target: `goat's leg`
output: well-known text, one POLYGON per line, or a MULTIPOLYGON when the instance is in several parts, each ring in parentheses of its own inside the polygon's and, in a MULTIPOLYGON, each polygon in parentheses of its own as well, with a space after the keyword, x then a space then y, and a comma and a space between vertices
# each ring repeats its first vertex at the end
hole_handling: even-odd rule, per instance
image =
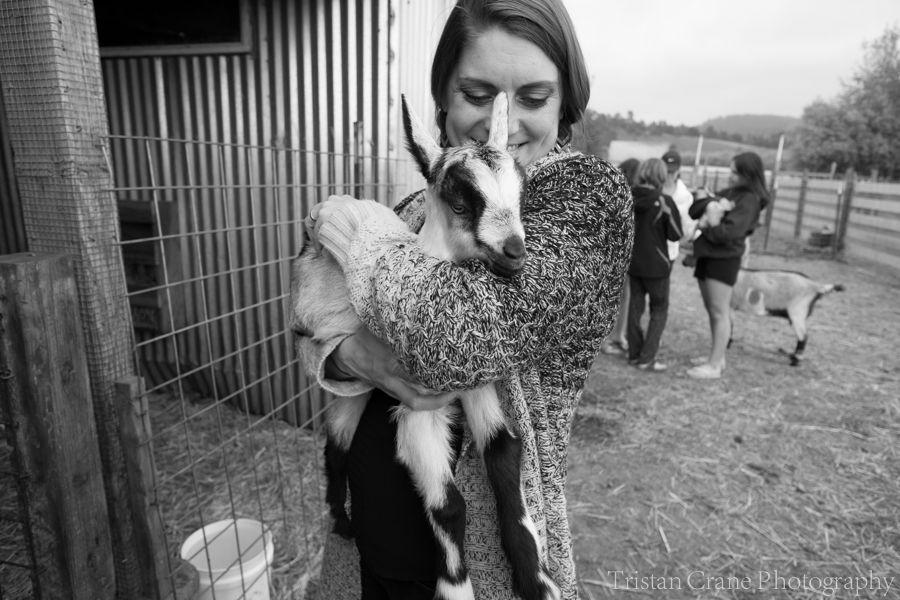
POLYGON ((735 311, 732 307, 730 310, 730 327, 729 338, 728 342, 726 346, 726 350, 730 349, 734 340, 734 329, 735 311))
POLYGON ((477 446, 483 457, 488 477, 496 499, 502 546, 512 568, 513 590, 522 600, 559 600, 561 592, 550 576, 546 565, 541 555, 541 546, 536 527, 528 513, 520 478, 521 460, 521 440, 513 436, 507 426, 494 385, 490 385, 461 394, 464 413, 477 446))
POLYGON ((368 402, 369 394, 357 396, 336 398, 327 412, 326 423, 325 467, 326 471, 326 501, 334 521, 333 531, 348 540, 352 537, 351 524, 345 508, 347 492, 347 460, 350 446, 359 422, 368 402))
POLYGON ((400 404, 395 410, 395 418, 398 426, 397 437, 397 457, 409 470, 413 482, 423 500, 426 513, 435 535, 438 551, 437 580, 435 600, 474 600, 474 593, 464 560, 463 550, 465 527, 465 503, 453 480, 452 473, 453 452, 452 443, 452 426, 458 410, 452 405, 436 411, 413 411, 400 404))
POLYGON ((788 309, 788 317, 793 328, 797 336, 798 341, 794 352, 790 356, 791 366, 799 366, 802 361, 808 337, 806 322, 806 318, 810 312, 808 302, 801 305, 796 305, 788 309))

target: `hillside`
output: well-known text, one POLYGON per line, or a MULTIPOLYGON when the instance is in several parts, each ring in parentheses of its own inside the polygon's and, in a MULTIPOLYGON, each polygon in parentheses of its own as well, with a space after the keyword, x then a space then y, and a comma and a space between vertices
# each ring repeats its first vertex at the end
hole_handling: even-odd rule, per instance
MULTIPOLYGON (((736 154, 749 151, 759 154, 767 168, 773 168, 781 130, 786 126, 795 127, 800 120, 787 117, 759 115, 734 115, 711 120, 706 123, 719 123, 716 127, 709 129, 657 122, 646 123, 617 115, 602 114, 588 109, 584 121, 574 129, 573 147, 587 153, 607 157, 610 153, 610 144, 613 140, 638 143, 629 150, 629 144, 619 144, 612 158, 618 161, 620 153, 625 152, 650 156, 659 151, 660 145, 673 146, 681 153, 685 164, 693 164, 699 135, 704 134, 701 163, 718 166, 727 166, 736 154), (741 123, 748 128, 752 122, 756 124, 755 133, 745 134, 721 130, 717 127, 728 127, 730 123, 741 123), (774 126, 779 128, 776 133, 763 133, 773 131, 774 126)), ((788 135, 783 165, 791 164, 793 153, 788 135)))
POLYGON ((801 123, 801 119, 787 116, 742 114, 723 116, 708 120, 698 127, 701 131, 705 131, 709 128, 729 134, 738 134, 749 137, 759 136, 768 137, 785 133, 795 128, 801 123))

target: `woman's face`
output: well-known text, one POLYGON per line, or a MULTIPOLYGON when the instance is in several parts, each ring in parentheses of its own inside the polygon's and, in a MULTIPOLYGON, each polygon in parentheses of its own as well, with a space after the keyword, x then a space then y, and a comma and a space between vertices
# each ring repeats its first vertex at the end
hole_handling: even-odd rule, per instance
POLYGON ((548 154, 556 143, 562 110, 559 71, 550 59, 533 43, 497 29, 491 29, 479 35, 463 53, 456 71, 450 77, 443 107, 447 114, 445 130, 450 144, 456 147, 469 140, 484 142, 488 140, 493 98, 501 91, 506 92, 510 100, 508 149, 523 167, 548 154))
POLYGON ((730 164, 729 186, 732 187, 744 184, 745 183, 742 177, 737 173, 736 168, 734 161, 733 160, 730 164))

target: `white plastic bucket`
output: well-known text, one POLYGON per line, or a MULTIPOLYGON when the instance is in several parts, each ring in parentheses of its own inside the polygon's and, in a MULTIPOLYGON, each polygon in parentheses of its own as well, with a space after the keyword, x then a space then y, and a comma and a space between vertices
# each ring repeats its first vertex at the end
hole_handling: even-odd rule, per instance
POLYGON ((274 548, 271 531, 265 531, 261 522, 249 519, 230 519, 213 523, 191 534, 181 545, 181 557, 192 564, 199 573, 200 591, 199 600, 270 600, 269 587, 269 576, 274 553, 274 548))

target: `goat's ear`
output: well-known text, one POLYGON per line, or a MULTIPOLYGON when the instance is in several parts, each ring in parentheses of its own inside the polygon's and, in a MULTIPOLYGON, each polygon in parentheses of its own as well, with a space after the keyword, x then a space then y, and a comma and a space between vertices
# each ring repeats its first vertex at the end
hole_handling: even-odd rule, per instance
POLYGON ((407 148, 415 160, 421 173, 429 183, 433 183, 432 166, 440 152, 440 148, 416 115, 408 105, 405 95, 401 95, 403 121, 407 148))
POLYGON ((499 92, 495 97, 493 102, 490 129, 490 135, 487 144, 503 151, 507 150, 508 138, 508 98, 505 92, 499 92))

